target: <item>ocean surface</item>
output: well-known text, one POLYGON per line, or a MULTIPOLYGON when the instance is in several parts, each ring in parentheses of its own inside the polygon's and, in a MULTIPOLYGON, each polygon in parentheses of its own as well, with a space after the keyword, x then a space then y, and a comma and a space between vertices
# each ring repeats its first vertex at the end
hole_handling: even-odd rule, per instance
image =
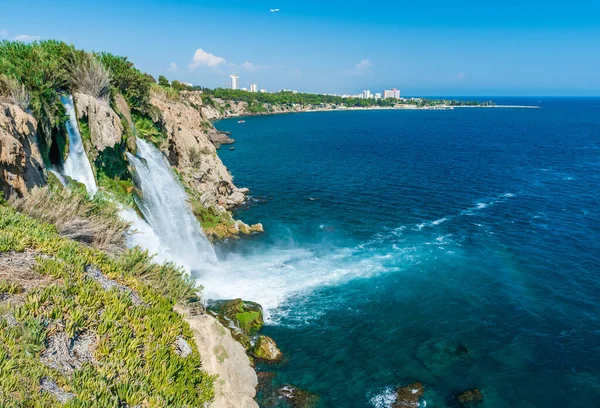
POLYGON ((427 407, 455 407, 455 393, 477 387, 486 395, 481 407, 600 407, 600 98, 491 98, 500 104, 539 105, 540 109, 502 109, 466 108, 449 111, 369 111, 309 113, 245 118, 243 125, 233 119, 217 122, 217 128, 233 132, 235 151, 224 145, 218 153, 235 177, 236 186, 251 188, 250 204, 235 215, 248 223, 263 222, 266 234, 218 246, 221 270, 200 278, 207 296, 240 297, 262 303, 269 313, 265 333, 275 339, 286 357, 283 364, 257 366, 260 371, 275 371, 277 384, 292 384, 320 395, 320 407, 389 407, 396 387, 418 380, 424 384, 427 407))

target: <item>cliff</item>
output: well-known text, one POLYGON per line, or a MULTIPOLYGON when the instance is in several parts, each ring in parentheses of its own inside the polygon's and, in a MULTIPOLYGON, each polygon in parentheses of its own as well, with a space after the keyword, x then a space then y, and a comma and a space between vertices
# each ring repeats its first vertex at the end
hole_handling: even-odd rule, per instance
POLYGON ((5 102, 0 102, 0 183, 2 192, 6 198, 13 195, 22 196, 35 186, 41 186, 45 184, 44 166, 37 142, 37 123, 33 116, 22 110, 19 106, 5 102))

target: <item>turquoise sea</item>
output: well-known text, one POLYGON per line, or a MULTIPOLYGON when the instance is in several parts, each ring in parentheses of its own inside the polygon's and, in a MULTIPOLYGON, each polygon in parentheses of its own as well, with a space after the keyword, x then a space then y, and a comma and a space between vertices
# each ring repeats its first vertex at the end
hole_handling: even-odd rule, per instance
POLYGON ((500 109, 466 108, 449 111, 377 111, 325 112, 244 118, 245 124, 234 119, 219 121, 216 126, 233 134, 235 151, 224 145, 219 153, 238 185, 251 188, 250 203, 235 214, 246 222, 263 222, 266 234, 218 246, 218 256, 231 266, 205 286, 223 296, 238 296, 264 304, 269 316, 264 333, 274 338, 287 358, 281 365, 258 365, 260 371, 275 371, 277 384, 292 384, 320 395, 320 407, 388 407, 396 387, 418 380, 424 384, 427 407, 452 407, 457 392, 476 387, 484 393, 482 408, 513 407, 600 407, 600 98, 490 98, 501 104, 540 105, 540 109, 500 109))

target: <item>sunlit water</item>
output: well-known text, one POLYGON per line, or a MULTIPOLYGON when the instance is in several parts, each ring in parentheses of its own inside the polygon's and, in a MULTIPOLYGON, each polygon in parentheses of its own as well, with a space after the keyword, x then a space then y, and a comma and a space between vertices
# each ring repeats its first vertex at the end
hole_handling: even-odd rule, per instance
POLYGON ((268 309, 269 323, 265 332, 276 339, 286 357, 285 364, 258 368, 278 372, 277 382, 294 384, 319 394, 322 407, 349 407, 390 406, 396 386, 419 380, 425 384, 427 407, 452 406, 454 393, 477 386, 486 395, 482 407, 597 407, 600 394, 600 100, 594 99, 497 100, 499 103, 540 104, 542 109, 457 109, 453 111, 389 111, 317 113, 247 118, 243 125, 231 119, 217 123, 218 128, 231 131, 237 142, 233 151, 223 147, 219 153, 239 185, 251 188, 250 206, 236 215, 247 222, 263 222, 266 234, 218 246, 217 251, 222 266, 199 277, 207 293, 222 297, 242 297, 260 302, 268 309), (470 349, 466 355, 455 353, 460 344, 470 349))

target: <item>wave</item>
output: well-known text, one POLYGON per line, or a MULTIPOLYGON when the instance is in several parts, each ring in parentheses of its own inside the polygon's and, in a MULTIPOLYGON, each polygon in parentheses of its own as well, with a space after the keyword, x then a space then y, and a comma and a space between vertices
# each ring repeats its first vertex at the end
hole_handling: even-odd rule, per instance
POLYGON ((370 404, 375 408, 390 408, 396 402, 397 396, 396 391, 391 387, 387 387, 380 391, 379 391, 373 396, 369 400, 370 404))

